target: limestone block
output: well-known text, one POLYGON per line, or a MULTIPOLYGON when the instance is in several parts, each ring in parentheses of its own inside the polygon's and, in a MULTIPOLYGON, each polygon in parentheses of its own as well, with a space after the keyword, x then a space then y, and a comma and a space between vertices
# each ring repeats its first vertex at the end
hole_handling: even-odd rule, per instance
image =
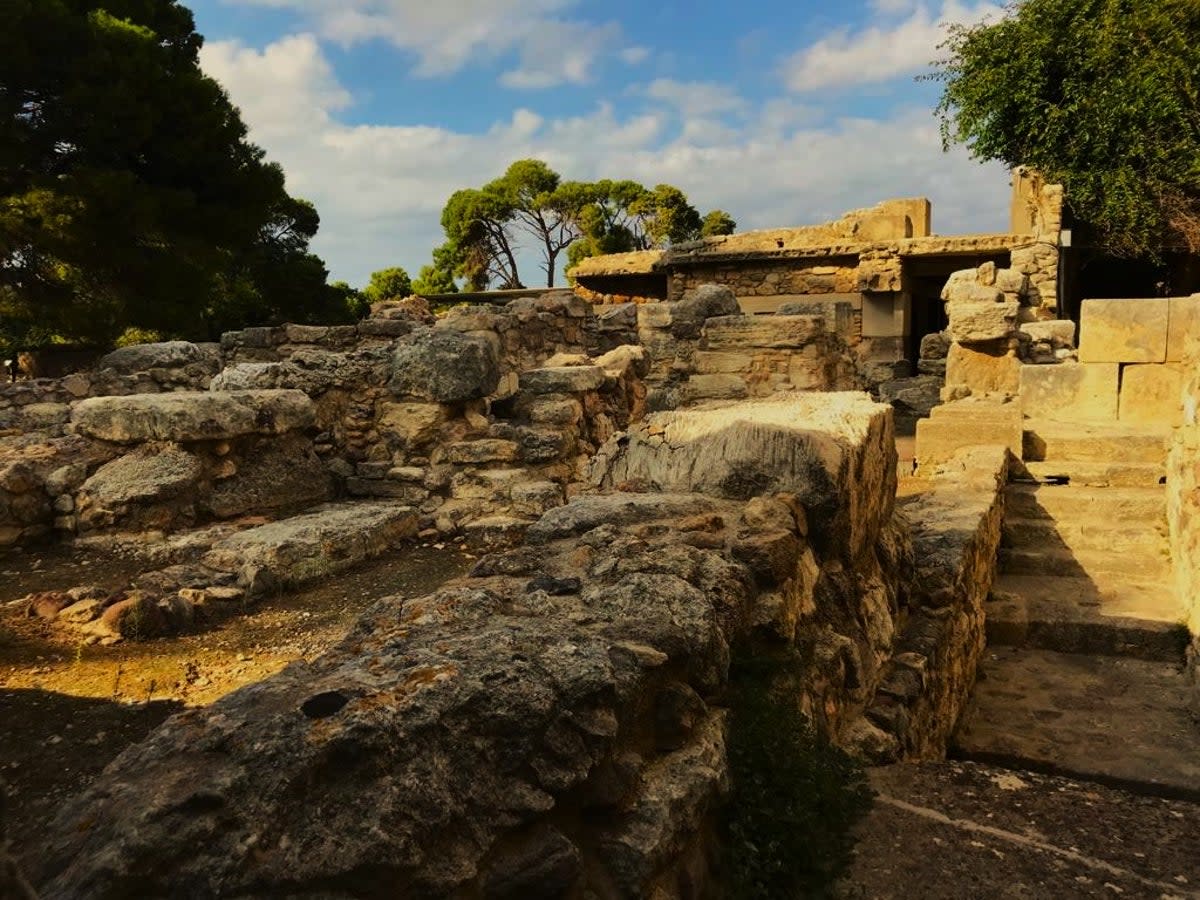
POLYGON ((891 293, 863 294, 862 315, 862 337, 891 337, 903 335, 903 317, 897 317, 898 295, 891 293))
POLYGON ((379 403, 376 427, 381 435, 393 435, 410 446, 422 445, 431 441, 437 436, 439 427, 448 417, 446 408, 438 403, 401 402, 397 403, 385 403, 379 403))
POLYGON ((671 325, 673 304, 665 303, 646 303, 637 306, 637 328, 642 329, 665 329, 671 325))
POLYGON ((1166 361, 1169 312, 1169 300, 1159 299, 1115 300, 1086 300, 1082 303, 1079 356, 1081 362, 1162 363, 1166 361))
POLYGON ((495 462, 510 462, 516 460, 520 454, 519 445, 513 441, 498 439, 485 439, 474 441, 453 443, 445 447, 443 461, 456 464, 473 464, 495 462))
POLYGON ((891 407, 872 402, 864 393, 799 393, 732 404, 710 404, 694 408, 654 414, 603 446, 593 461, 589 477, 597 486, 608 487, 628 482, 667 492, 696 492, 719 497, 747 498, 776 492, 793 493, 808 512, 809 520, 827 524, 822 536, 831 551, 854 558, 873 543, 893 510, 896 464, 891 407))
POLYGON ((461 333, 447 327, 443 329, 428 329, 414 334, 409 343, 402 343, 395 350, 392 362, 392 377, 388 387, 398 396, 406 395, 447 403, 461 402, 485 397, 494 392, 499 384, 500 376, 497 347, 484 337, 461 333))
POLYGON ((1200 340, 1200 293, 1186 298, 1172 298, 1168 300, 1169 310, 1168 317, 1167 362, 1180 362, 1185 359, 1188 340, 1200 340))
POLYGON ((917 421, 915 455, 919 471, 924 474, 933 472, 937 467, 949 463, 962 449, 983 446, 1003 446, 1015 457, 1019 459, 1022 451, 1023 421, 1021 407, 1016 403, 972 397, 934 407, 929 418, 917 421))
POLYGON ((605 377, 604 370, 600 366, 582 365, 578 366, 546 367, 523 372, 520 376, 520 389, 535 394, 560 394, 579 393, 598 390, 603 384, 605 377))
POLYGON ((1019 330, 1023 333, 1029 335, 1033 341, 1050 343, 1054 349, 1066 348, 1073 349, 1075 345, 1075 323, 1069 320, 1061 320, 1051 319, 1046 320, 1027 322, 1020 325, 1019 330))
POLYGON ((1119 417, 1122 422, 1175 427, 1184 424, 1183 392, 1186 376, 1184 366, 1177 364, 1151 365, 1124 365, 1121 375, 1119 417))
POLYGON ((1067 363, 1045 365, 1023 365, 1020 369, 1020 403, 1024 415, 1031 418, 1079 422, 1115 421, 1118 414, 1118 387, 1121 367, 1115 363, 1067 363))
POLYGON ((686 384, 685 390, 687 398, 691 401, 711 399, 738 399, 746 397, 749 392, 746 380, 737 374, 699 374, 691 377, 686 384))
POLYGON ((947 331, 951 339, 958 342, 974 344, 1006 338, 1016 330, 1018 313, 1020 304, 1015 298, 1011 298, 993 288, 975 285, 969 295, 971 299, 966 299, 956 296, 947 302, 946 307, 949 320, 947 331))
POLYGON ((952 343, 947 357, 946 386, 965 386, 973 395, 994 394, 1014 395, 1018 392, 1021 363, 1014 352, 1002 346, 984 346, 970 347, 957 343, 952 343))
POLYGON ((747 316, 739 315, 710 318, 706 323, 703 331, 705 348, 709 350, 733 350, 749 348, 800 348, 810 343, 825 331, 825 319, 818 316, 747 316))
POLYGON ((113 351, 100 359, 97 368, 101 370, 110 370, 125 374, 131 374, 147 371, 152 368, 174 369, 195 363, 203 363, 209 359, 197 344, 185 341, 170 341, 167 342, 130 345, 113 351))
POLYGON ((751 357, 746 353, 730 351, 697 351, 694 357, 694 365, 696 373, 705 374, 728 374, 745 372, 750 369, 751 357))
POLYGON ((71 420, 81 433, 98 439, 120 443, 155 441, 186 441, 221 440, 249 434, 279 434, 313 425, 316 410, 309 397, 299 390, 258 390, 254 391, 186 392, 90 398, 73 406, 71 420))

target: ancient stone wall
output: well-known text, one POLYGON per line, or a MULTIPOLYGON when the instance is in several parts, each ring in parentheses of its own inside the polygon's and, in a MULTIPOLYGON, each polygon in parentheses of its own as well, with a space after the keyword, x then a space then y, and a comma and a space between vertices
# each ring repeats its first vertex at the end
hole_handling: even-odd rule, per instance
POLYGON ((1176 429, 1167 462, 1168 519, 1170 531, 1172 559, 1179 594, 1184 600, 1189 612, 1188 626, 1192 636, 1192 646, 1189 656, 1189 666, 1196 684, 1200 689, 1200 327, 1186 337, 1184 355, 1187 371, 1182 392, 1183 417, 1181 426, 1176 429))
POLYGON ((739 297, 846 293, 858 291, 858 257, 809 260, 723 261, 718 260, 676 268, 671 274, 669 300, 680 301, 686 292, 705 284, 718 284, 729 287, 739 297))

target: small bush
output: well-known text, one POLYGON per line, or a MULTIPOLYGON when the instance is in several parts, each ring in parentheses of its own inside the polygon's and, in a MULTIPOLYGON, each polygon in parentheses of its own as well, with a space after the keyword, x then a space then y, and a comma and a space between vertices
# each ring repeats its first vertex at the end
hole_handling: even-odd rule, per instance
POLYGON ((798 666, 796 657, 740 658, 734 665, 731 696, 732 717, 728 745, 732 790, 724 822, 724 874, 728 897, 738 900, 786 900, 792 898, 828 896, 837 877, 848 864, 854 844, 851 829, 870 807, 872 795, 860 764, 816 733, 787 689, 798 666))

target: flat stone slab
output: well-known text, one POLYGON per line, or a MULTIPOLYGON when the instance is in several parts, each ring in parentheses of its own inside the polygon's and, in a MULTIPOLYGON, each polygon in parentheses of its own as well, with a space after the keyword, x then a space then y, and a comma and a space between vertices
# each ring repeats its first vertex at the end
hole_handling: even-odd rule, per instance
POLYGON ((926 900, 961 900, 966 897, 980 898, 1119 897, 1146 900, 1195 896, 1200 845, 1200 829, 1195 828, 1196 808, 1188 802, 1170 801, 1065 778, 956 760, 869 770, 870 783, 877 795, 872 809, 854 831, 857 842, 852 863, 833 895, 850 898, 922 898, 926 900))
POLYGON ((519 379, 520 389, 534 394, 577 393, 597 390, 602 386, 605 379, 605 372, 600 366, 558 366, 530 370, 520 374, 519 379))
POLYGON ((242 531, 218 542, 202 559, 203 564, 218 571, 239 572, 248 567, 264 568, 283 584, 294 585, 330 575, 383 552, 390 544, 416 534, 418 515, 414 508, 390 503, 355 502, 348 504, 326 504, 303 514, 242 531))
POLYGON ((1090 653, 1178 663, 1182 658, 1187 637, 1178 625, 1184 614, 1183 606, 1171 590, 1159 582, 1121 580, 1118 575, 1097 581, 1094 577, 1061 577, 1004 574, 997 580, 986 608, 987 633, 989 646, 1031 647, 1069 653, 1090 653))
POLYGON ((1166 427, 1110 423, 1102 424, 1072 423, 1041 419, 1029 419, 1024 422, 1023 445, 1023 460, 1031 461, 1118 463, 1150 463, 1161 465, 1165 463, 1171 429, 1166 427))
POLYGON ((1118 417, 1118 400, 1120 376, 1120 366, 1115 363, 1066 363, 1038 365, 1022 365, 1020 371, 1020 401, 1023 414, 1032 418, 1052 418, 1059 421, 1082 422, 1102 422, 1115 421, 1118 417))
POLYGON ((313 425, 315 411, 311 399, 299 390, 249 390, 212 392, 178 392, 89 398, 74 405, 71 420, 79 432, 97 439, 119 443, 138 443, 152 441, 180 441, 221 440, 252 434, 279 434, 313 425))
POLYGON ((1188 339, 1196 340, 1200 333, 1200 293, 1189 297, 1168 299, 1169 313, 1167 347, 1167 362, 1180 362, 1185 359, 1188 339))
POLYGON ((1130 785, 1149 792, 1200 800, 1200 724, 1188 711, 1194 692, 1178 665, 1117 657, 1066 654, 1034 649, 992 648, 984 658, 983 674, 975 689, 974 708, 956 738, 957 751, 972 760, 1010 764, 1113 784, 1130 785))
POLYGON ((1121 377, 1119 418, 1122 422, 1172 427, 1184 424, 1183 396, 1187 372, 1182 364, 1140 365, 1124 365, 1121 377))
POLYGON ((1169 314, 1169 301, 1164 298, 1148 299, 1095 299, 1083 301, 1081 309, 1079 360, 1085 363, 1161 363, 1166 362, 1169 314))

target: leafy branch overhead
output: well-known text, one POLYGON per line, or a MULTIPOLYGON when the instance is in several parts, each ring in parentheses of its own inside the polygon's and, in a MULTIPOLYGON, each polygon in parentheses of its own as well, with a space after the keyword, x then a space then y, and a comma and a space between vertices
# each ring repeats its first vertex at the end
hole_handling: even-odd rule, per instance
POLYGON ((931 77, 945 84, 939 108, 944 143, 961 142, 978 158, 1034 167, 1049 179, 1063 184, 1070 209, 1081 221, 1091 226, 1105 249, 1120 255, 1157 255, 1170 248, 1200 251, 1200 5, 1195 0, 1029 0, 1012 5, 1000 21, 952 29, 943 47, 949 52, 931 77))
POLYGON ((336 320, 345 315, 344 295, 326 285, 325 263, 307 250, 320 221, 313 205, 287 195, 282 170, 249 141, 240 115, 220 86, 201 72, 197 56, 202 42, 189 11, 173 0, 5 0, 0 42, 0 323, 0 342, 23 343, 49 338, 109 342, 131 326, 178 336, 207 338, 250 322, 336 320))
POLYGON ((732 233, 737 223, 726 213, 717 209, 702 218, 680 189, 663 183, 651 190, 632 180, 565 181, 542 160, 527 159, 514 162, 503 175, 479 188, 456 191, 448 200, 441 216, 446 242, 435 250, 433 264, 422 269, 422 285, 445 285, 462 276, 470 289, 524 287, 517 264, 526 246, 537 254, 546 285, 552 287, 564 252, 569 267, 593 255, 663 247, 708 236, 732 233))

